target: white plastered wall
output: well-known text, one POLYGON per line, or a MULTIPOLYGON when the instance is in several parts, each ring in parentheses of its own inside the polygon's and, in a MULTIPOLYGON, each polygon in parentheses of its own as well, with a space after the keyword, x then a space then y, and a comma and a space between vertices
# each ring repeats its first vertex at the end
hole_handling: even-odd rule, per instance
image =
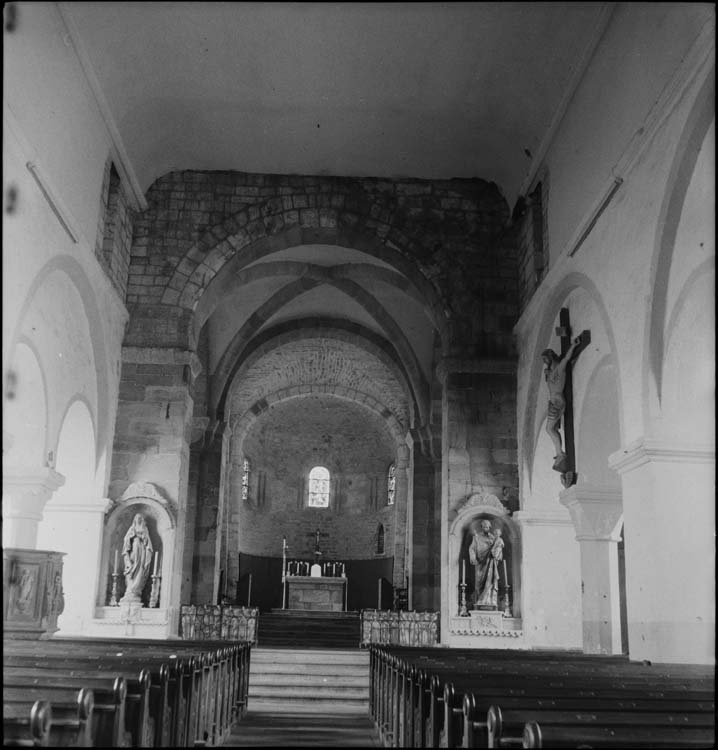
MULTIPOLYGON (((630 658, 658 661, 713 662, 714 654, 714 567, 714 437, 707 421, 715 412, 706 384, 711 380, 713 319, 714 253, 712 128, 703 127, 694 174, 678 212, 685 219, 668 251, 659 252, 667 220, 662 210, 675 188, 676 161, 688 130, 696 128, 696 107, 712 109, 714 42, 696 14, 692 28, 683 20, 673 44, 684 49, 667 68, 659 37, 651 44, 642 42, 645 54, 639 63, 646 76, 664 76, 652 82, 658 101, 651 101, 633 131, 624 131, 621 120, 625 113, 640 114, 632 104, 624 109, 623 88, 609 89, 596 73, 611 74, 611 58, 616 62, 615 75, 631 76, 619 63, 627 55, 625 34, 609 27, 592 72, 584 79, 551 148, 547 151, 550 269, 516 326, 519 354, 518 426, 522 513, 531 520, 531 506, 545 481, 547 453, 541 446, 545 413, 540 358, 548 334, 558 322, 558 308, 568 305, 575 333, 585 328, 592 330, 592 346, 601 327, 610 335, 609 353, 616 383, 616 415, 621 443, 609 462, 617 477, 624 512, 626 543, 626 578, 630 658), (657 262, 673 259, 665 304, 663 402, 657 414, 650 392, 649 364, 657 262), (572 211, 562 198, 573 192, 585 206, 596 205, 603 193, 590 173, 592 156, 624 181, 573 256, 575 237, 585 215, 576 205, 572 211), (572 288, 588 289, 603 311, 598 318, 582 318, 582 305, 570 296, 572 288), (706 439, 700 451, 685 450, 685 437, 698 438, 706 439), (615 128, 604 122, 600 113, 612 112, 615 128), (692 428, 690 414, 700 414, 699 429, 692 428), (581 154, 572 164, 564 157, 568 152, 581 154)), ((593 389, 585 351, 581 354, 575 368, 575 419, 593 419, 582 413, 582 404, 593 396, 581 389, 593 389)), ((539 546, 524 538, 524 570, 537 577, 556 574, 551 564, 542 562, 539 546)), ((578 461, 585 460, 586 448, 580 443, 592 437, 593 424, 576 425, 578 461)), ((636 8, 620 7, 624 22, 639 21, 636 8)), ((589 470, 609 480, 610 474, 588 461, 589 470)), ((550 622, 545 608, 535 607, 536 618, 550 622)), ((597 423, 595 428, 613 433, 615 427, 597 423)), ((599 441, 603 453, 611 441, 599 441)))
POLYGON ((55 3, 25 3, 20 6, 17 27, 4 38, 3 172, 4 194, 14 193, 12 209, 3 216, 3 432, 11 449, 3 453, 3 496, 13 491, 20 502, 33 500, 29 491, 21 498, 16 488, 29 480, 44 497, 34 535, 25 536, 29 546, 55 550, 82 549, 83 563, 66 561, 66 622, 88 611, 96 568, 108 475, 119 383, 120 347, 128 312, 94 256, 104 165, 114 146, 55 3), (74 504, 74 520, 52 534, 42 513, 49 501, 56 516, 60 507, 74 504), (33 438, 28 435, 25 408, 28 397, 33 403, 33 438), (31 351, 37 366, 28 367, 31 351), (32 441, 32 450, 18 449, 32 441))

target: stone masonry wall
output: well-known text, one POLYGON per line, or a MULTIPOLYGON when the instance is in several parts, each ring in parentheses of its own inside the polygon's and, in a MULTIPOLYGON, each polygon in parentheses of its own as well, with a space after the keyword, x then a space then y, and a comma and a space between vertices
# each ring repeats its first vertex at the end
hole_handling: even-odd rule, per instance
POLYGON ((112 161, 108 160, 104 172, 98 218, 98 225, 95 243, 95 255, 122 299, 126 297, 134 219, 126 188, 113 168, 112 161))
POLYGON ((472 492, 482 489, 487 493, 502 497, 506 486, 511 496, 516 494, 518 486, 517 460, 515 376, 483 373, 451 373, 447 385, 449 417, 449 510, 472 492))
POLYGON ((146 194, 149 208, 136 218, 126 302, 133 314, 126 344, 143 345, 152 332, 157 345, 188 346, 188 312, 226 261, 243 252, 249 261, 272 249, 272 240, 294 230, 315 230, 320 241, 358 247, 376 251, 377 241, 398 252, 435 288, 442 311, 454 319, 454 349, 470 356, 512 354, 513 346, 511 330, 516 318, 516 254, 507 230, 508 208, 496 185, 479 180, 392 180, 246 174, 237 172, 173 172, 157 180, 146 194))

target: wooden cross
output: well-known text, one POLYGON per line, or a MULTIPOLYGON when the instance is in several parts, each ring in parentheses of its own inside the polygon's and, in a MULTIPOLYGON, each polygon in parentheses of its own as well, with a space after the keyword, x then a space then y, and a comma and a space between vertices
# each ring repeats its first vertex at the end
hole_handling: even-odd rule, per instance
MULTIPOLYGON (((567 468, 561 474, 562 485, 567 488, 575 484, 577 478, 576 473, 573 410, 572 363, 578 355, 590 342, 590 331, 584 330, 580 335, 581 342, 574 350, 571 361, 567 364, 564 391, 564 395, 566 403, 565 410, 562 417, 567 468)), ((559 326, 555 328, 556 335, 560 337, 561 345, 561 358, 565 357, 571 345, 572 341, 569 313, 568 308, 561 308, 559 316, 559 326)))
POLYGON ((318 561, 318 557, 323 554, 320 550, 320 537, 325 537, 329 534, 320 531, 318 528, 316 531, 311 533, 307 534, 308 537, 315 537, 315 545, 314 549, 315 561, 318 561))

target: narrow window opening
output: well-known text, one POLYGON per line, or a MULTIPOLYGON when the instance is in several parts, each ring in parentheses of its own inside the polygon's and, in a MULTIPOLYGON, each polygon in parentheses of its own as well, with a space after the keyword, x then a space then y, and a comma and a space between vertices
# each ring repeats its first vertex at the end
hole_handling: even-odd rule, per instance
POLYGON ((309 474, 309 494, 308 503, 309 507, 329 507, 330 472, 324 467, 318 466, 312 469, 309 474))
POLYGON ((395 465, 393 462, 388 469, 387 480, 387 505, 394 505, 395 494, 396 474, 395 469, 395 465))
POLYGON ((249 497, 249 486, 250 464, 249 460, 245 458, 243 461, 242 470, 242 497, 243 501, 248 501, 249 497))

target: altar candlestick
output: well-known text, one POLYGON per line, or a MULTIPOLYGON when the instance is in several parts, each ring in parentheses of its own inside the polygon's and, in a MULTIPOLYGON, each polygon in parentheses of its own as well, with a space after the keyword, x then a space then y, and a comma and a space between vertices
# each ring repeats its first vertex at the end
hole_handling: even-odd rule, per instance
POLYGON ((508 584, 506 561, 505 559, 501 562, 503 562, 504 580, 504 585, 508 584))
POLYGON ((461 583, 464 584, 465 584, 465 560, 462 560, 462 574, 461 583))
POLYGON ((114 575, 118 575, 119 561, 119 554, 117 549, 115 550, 114 561, 114 575))
POLYGON ((154 568, 153 575, 157 576, 158 566, 158 551, 155 551, 154 564, 154 568))

